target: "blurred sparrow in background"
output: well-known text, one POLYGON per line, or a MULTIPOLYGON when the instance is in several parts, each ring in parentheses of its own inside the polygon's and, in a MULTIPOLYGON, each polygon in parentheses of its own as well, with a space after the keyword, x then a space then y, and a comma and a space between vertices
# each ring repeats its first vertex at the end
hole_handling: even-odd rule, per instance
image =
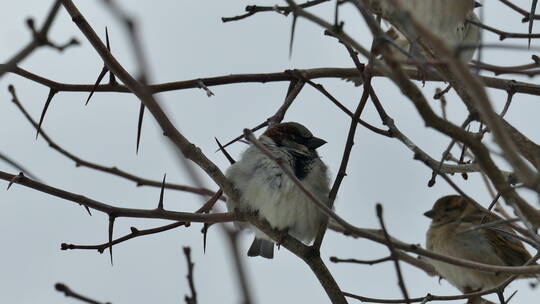
MULTIPOLYGON (((287 233, 304 242, 309 243, 314 239, 321 225, 327 217, 321 212, 300 189, 282 170, 277 164, 256 147, 252 145, 242 154, 241 158, 226 171, 226 175, 241 193, 241 202, 227 201, 229 211, 236 209, 240 211, 256 212, 260 218, 265 220, 275 229, 283 233, 287 233)), ((301 124, 293 122, 287 122, 274 125, 270 127, 259 137, 259 141, 277 157, 282 158, 303 184, 310 191, 323 202, 328 202, 329 186, 329 179, 327 175, 327 168, 317 154, 316 149, 327 142, 314 136, 310 131, 301 124)), ((248 256, 261 256, 269 259, 273 258, 273 243, 270 238, 256 228, 252 227, 256 237, 248 251, 248 256)))
MULTIPOLYGON (((479 28, 475 25, 471 24, 466 20, 480 21, 473 10, 480 5, 475 0, 403 0, 398 1, 403 9, 410 13, 415 20, 425 27, 430 30, 447 44, 449 48, 454 49, 460 45, 464 45, 468 46, 459 53, 461 59, 468 62, 472 59, 476 48, 474 45, 478 44, 480 39, 479 28)), ((401 21, 400 15, 395 13, 399 12, 390 0, 368 0, 368 4, 370 8, 393 26, 387 33, 390 38, 395 42, 395 44, 413 55, 417 55, 406 37, 401 21)), ((406 57, 398 51, 394 52, 398 59, 406 59, 406 57)))
MULTIPOLYGON (((502 266, 522 266, 532 257, 520 241, 509 235, 513 230, 504 224, 495 225, 483 228, 474 228, 483 223, 491 223, 502 219, 475 206, 468 198, 456 195, 451 195, 440 198, 436 201, 432 209, 423 214, 433 220, 426 236, 427 248, 433 252, 481 263, 502 266)), ((454 286, 464 293, 484 290, 492 288, 501 283, 511 275, 507 273, 489 273, 462 267, 430 259, 437 272, 454 286)))

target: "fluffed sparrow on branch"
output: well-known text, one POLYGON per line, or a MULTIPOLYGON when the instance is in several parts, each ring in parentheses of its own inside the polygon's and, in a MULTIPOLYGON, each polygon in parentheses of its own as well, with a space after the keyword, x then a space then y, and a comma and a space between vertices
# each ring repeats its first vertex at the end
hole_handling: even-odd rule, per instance
MULTIPOLYGON (((411 16, 423 26, 430 30, 447 44, 449 48, 454 48, 461 44, 468 45, 473 45, 478 44, 480 39, 479 28, 466 20, 480 21, 473 11, 479 4, 473 0, 399 0, 402 8, 411 14, 411 16)), ((398 19, 400 19, 396 8, 390 0, 368 0, 370 8, 393 26, 388 33, 395 43, 406 51, 411 51, 411 45, 405 37, 402 27, 398 19)), ((468 63, 473 57, 476 47, 469 47, 460 52, 460 58, 468 63)), ((400 54, 397 58, 404 58, 400 54)))
MULTIPOLYGON (((428 249, 441 254, 482 263, 500 266, 522 266, 532 257, 520 241, 504 232, 514 233, 512 229, 503 224, 484 228, 474 228, 483 223, 490 223, 502 219, 477 207, 467 198, 456 195, 451 195, 440 198, 436 201, 432 209, 423 214, 433 220, 427 232, 426 241, 428 249)), ((490 273, 453 265, 439 261, 429 259, 439 274, 463 293, 485 290, 496 286, 508 278, 511 274, 505 273, 490 273)))
MULTIPOLYGON (((240 159, 226 171, 226 175, 241 194, 241 201, 227 201, 227 206, 230 211, 235 209, 246 212, 256 212, 260 218, 266 220, 272 227, 280 232, 285 232, 306 243, 311 242, 315 237, 320 227, 327 218, 287 175, 283 171, 276 163, 256 147, 252 145, 244 151, 240 159)), ((313 136, 311 132, 301 124, 293 122, 278 123, 270 127, 259 137, 259 141, 277 157, 282 158, 308 190, 323 202, 328 202, 329 186, 329 180, 326 167, 317 154, 316 149, 326 143, 324 140, 313 136)), ((255 238, 248 252, 248 256, 259 256, 272 259, 274 245, 271 238, 252 226, 251 228, 255 233, 255 238)))

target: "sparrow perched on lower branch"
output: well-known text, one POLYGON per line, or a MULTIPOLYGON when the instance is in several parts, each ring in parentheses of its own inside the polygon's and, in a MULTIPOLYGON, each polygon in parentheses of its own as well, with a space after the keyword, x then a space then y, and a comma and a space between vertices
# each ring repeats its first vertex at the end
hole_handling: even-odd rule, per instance
MULTIPOLYGON (((275 229, 280 232, 289 234, 306 243, 311 242, 315 237, 319 229, 327 218, 308 197, 283 171, 278 164, 252 144, 248 149, 244 151, 240 159, 226 171, 226 175, 241 194, 241 201, 226 201, 229 212, 235 209, 243 212, 256 212, 260 218, 265 220, 275 229)), ((329 180, 326 166, 319 157, 315 150, 327 142, 323 140, 313 136, 311 132, 301 124, 293 122, 274 124, 266 130, 259 138, 260 143, 266 147, 274 156, 281 158, 307 189, 323 202, 329 202, 329 180)), ((261 256, 269 259, 273 258, 273 244, 272 239, 258 229, 251 227, 255 234, 255 238, 248 252, 248 256, 261 256)))
MULTIPOLYGON (((522 266, 532 257, 520 241, 508 233, 515 233, 503 220, 501 224, 492 223, 502 219, 479 208, 468 199, 457 195, 449 195, 441 198, 436 201, 432 209, 423 214, 433 220, 427 232, 426 238, 427 248, 431 251, 445 255, 481 263, 502 266, 522 266), (477 226, 490 223, 494 224, 483 228, 477 226)), ((463 293, 486 290, 497 286, 509 277, 509 273, 490 273, 454 265, 431 259, 430 261, 440 275, 463 293)))

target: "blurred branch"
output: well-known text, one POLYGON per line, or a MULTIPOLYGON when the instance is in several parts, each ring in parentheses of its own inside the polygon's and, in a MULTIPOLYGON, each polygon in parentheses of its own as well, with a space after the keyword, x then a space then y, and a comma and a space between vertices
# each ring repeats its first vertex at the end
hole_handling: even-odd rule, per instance
POLYGON ((51 42, 48 37, 48 34, 53 22, 56 18, 61 4, 61 0, 55 0, 42 26, 39 30, 35 29, 34 21, 31 17, 27 19, 27 24, 32 33, 32 40, 16 54, 11 57, 5 64, 0 65, 0 78, 12 68, 14 68, 18 63, 22 61, 37 49, 43 46, 48 46, 61 51, 70 46, 79 44, 77 40, 73 38, 68 42, 62 45, 58 45, 51 42))
POLYGON ((16 161, 7 156, 2 153, 0 153, 0 160, 4 161, 5 162, 15 169, 22 172, 26 175, 35 180, 40 181, 35 175, 31 174, 29 170, 27 169, 22 165, 16 161))

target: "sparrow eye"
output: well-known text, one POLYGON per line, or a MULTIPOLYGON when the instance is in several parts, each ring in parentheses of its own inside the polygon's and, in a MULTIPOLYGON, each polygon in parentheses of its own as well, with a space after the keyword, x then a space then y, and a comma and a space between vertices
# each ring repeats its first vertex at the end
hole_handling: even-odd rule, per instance
POLYGON ((296 142, 297 143, 304 145, 307 143, 308 140, 309 139, 295 134, 292 135, 292 140, 296 142))
POLYGON ((459 208, 455 206, 448 206, 444 208, 445 213, 446 212, 450 212, 455 210, 459 208))

